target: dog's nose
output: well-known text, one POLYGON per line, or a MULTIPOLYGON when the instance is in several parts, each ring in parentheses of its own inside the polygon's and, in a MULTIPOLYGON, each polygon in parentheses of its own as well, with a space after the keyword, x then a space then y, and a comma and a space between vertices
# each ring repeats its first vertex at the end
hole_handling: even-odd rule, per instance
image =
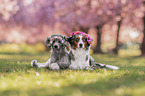
POLYGON ((57 44, 56 46, 55 44, 54 48, 58 48, 57 44))
POLYGON ((83 46, 82 42, 81 44, 80 42, 79 47, 82 48, 83 46))

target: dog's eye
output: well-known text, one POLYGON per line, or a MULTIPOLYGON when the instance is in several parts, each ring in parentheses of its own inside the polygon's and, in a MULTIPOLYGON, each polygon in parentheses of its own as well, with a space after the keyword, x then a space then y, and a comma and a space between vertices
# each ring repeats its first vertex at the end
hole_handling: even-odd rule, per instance
POLYGON ((77 37, 75 41, 78 42, 79 42, 79 39, 77 37))
POLYGON ((81 39, 84 41, 82 42, 86 42, 86 38, 81 39))

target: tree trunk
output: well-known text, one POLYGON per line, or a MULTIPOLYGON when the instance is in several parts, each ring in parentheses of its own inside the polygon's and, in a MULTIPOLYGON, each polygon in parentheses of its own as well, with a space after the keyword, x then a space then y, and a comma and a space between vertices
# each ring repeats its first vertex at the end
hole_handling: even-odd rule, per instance
POLYGON ((119 37, 120 29, 122 21, 123 20, 121 20, 117 22, 118 26, 117 34, 116 45, 116 46, 113 50, 114 53, 117 54, 118 54, 119 46, 119 37))
POLYGON ((143 20, 144 25, 143 34, 144 34, 143 41, 141 47, 142 56, 145 56, 145 17, 144 15, 143 20))
POLYGON ((94 50, 94 53, 101 53, 102 54, 103 53, 101 49, 101 40, 102 30, 102 26, 98 26, 96 27, 97 29, 97 44, 94 50))

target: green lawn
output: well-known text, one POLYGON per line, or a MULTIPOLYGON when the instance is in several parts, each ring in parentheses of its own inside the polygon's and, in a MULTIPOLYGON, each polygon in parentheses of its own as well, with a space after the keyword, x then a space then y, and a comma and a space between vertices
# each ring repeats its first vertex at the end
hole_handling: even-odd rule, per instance
POLYGON ((32 68, 30 65, 31 60, 36 59, 40 62, 45 62, 49 57, 49 53, 40 53, 35 54, 19 53, 1 53, 0 56, 0 96, 53 96, 106 96, 145 96, 145 58, 143 57, 120 57, 112 55, 102 54, 104 55, 95 55, 97 54, 92 55, 97 62, 113 65, 119 66, 121 68, 118 70, 111 70, 97 69, 92 71, 82 70, 66 70, 54 71, 44 68, 45 69, 32 68))

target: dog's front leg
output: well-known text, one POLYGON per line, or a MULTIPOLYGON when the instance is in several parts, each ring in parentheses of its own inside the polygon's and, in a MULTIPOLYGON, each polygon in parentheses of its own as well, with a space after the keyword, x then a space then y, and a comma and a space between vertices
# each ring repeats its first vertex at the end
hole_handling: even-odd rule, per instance
POLYGON ((80 68, 77 68, 77 66, 70 65, 69 68, 69 69, 74 70, 78 70, 80 68))
POLYGON ((49 67, 50 63, 50 59, 45 63, 37 63, 38 67, 41 68, 49 67))
POLYGON ((69 69, 74 70, 78 70, 80 68, 74 64, 76 64, 76 62, 71 61, 71 66, 70 64, 69 69))
POLYGON ((37 63, 37 60, 33 60, 31 61, 31 65, 32 67, 37 66, 38 68, 42 68, 49 67, 50 63, 50 59, 45 63, 37 63))
POLYGON ((57 63, 51 63, 49 67, 50 69, 55 70, 59 70, 60 68, 57 63))

